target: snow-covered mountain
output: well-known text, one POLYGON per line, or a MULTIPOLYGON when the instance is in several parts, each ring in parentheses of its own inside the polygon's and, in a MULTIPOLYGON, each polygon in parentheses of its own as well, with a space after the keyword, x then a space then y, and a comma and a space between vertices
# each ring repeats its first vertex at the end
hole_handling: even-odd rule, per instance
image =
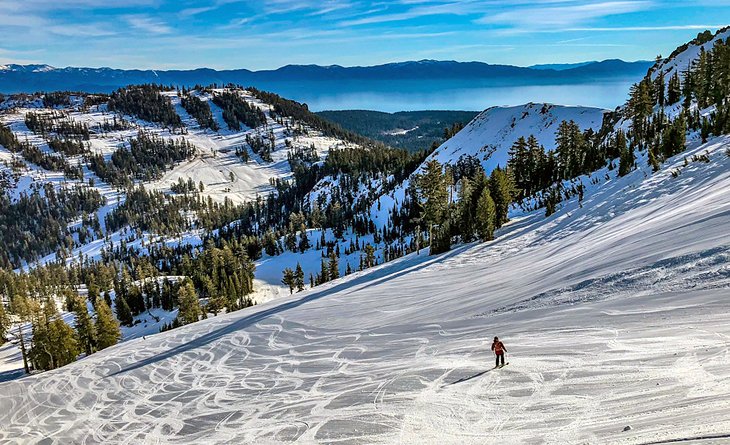
POLYGON ((605 110, 589 107, 529 103, 524 105, 511 107, 493 107, 484 111, 454 136, 435 150, 426 161, 436 159, 443 165, 455 164, 461 156, 473 156, 479 159, 487 175, 498 166, 506 167, 511 147, 520 137, 535 136, 540 144, 547 150, 555 149, 556 134, 561 121, 573 121, 583 130, 589 129, 598 130, 601 126, 605 110))

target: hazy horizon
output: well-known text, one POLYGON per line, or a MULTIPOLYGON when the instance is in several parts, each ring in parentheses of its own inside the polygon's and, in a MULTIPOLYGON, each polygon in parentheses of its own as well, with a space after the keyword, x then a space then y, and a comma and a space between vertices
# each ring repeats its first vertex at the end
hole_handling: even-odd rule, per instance
POLYGON ((425 61, 440 62, 475 63, 479 63, 489 65, 496 65, 510 66, 519 68, 540 69, 540 67, 553 65, 558 66, 579 66, 616 60, 627 63, 633 63, 650 62, 653 60, 647 59, 628 60, 618 57, 598 60, 587 60, 575 62, 566 62, 558 60, 550 62, 527 65, 516 65, 497 63, 484 60, 427 59, 412 59, 394 60, 371 65, 351 65, 329 64, 303 63, 293 63, 282 65, 272 68, 267 68, 255 69, 244 66, 222 69, 218 69, 203 65, 184 68, 126 68, 111 66, 71 65, 67 64, 56 65, 39 61, 35 63, 19 63, 9 62, 1 63, 0 67, 9 65, 30 66, 36 65, 47 66, 57 69, 77 68, 82 69, 107 69, 129 71, 129 70, 152 71, 192 71, 204 69, 210 69, 218 71, 224 71, 247 70, 254 72, 261 71, 272 71, 291 66, 305 67, 310 66, 315 66, 325 68, 331 67, 354 68, 366 68, 397 64, 414 63, 425 61))

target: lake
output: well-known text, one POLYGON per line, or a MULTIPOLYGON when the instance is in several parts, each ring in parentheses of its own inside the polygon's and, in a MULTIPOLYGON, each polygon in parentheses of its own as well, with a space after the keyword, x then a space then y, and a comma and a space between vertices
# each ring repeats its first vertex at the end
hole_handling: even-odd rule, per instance
POLYGON ((308 104, 311 111, 362 109, 389 112, 423 110, 457 110, 480 111, 492 106, 517 105, 529 102, 547 102, 565 105, 579 105, 613 109, 626 101, 630 86, 639 79, 623 79, 602 80, 575 84, 547 84, 517 85, 504 82, 499 83, 474 80, 450 80, 362 81, 337 81, 261 82, 257 87, 275 92, 284 97, 308 104))

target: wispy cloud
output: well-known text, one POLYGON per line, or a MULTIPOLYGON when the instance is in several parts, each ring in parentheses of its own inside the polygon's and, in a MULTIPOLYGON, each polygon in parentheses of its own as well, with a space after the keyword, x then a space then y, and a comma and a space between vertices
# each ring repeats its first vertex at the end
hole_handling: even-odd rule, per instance
POLYGON ((65 0, 61 1, 55 0, 25 0, 17 2, 18 6, 24 10, 46 11, 51 10, 61 10, 84 9, 94 8, 95 9, 120 9, 136 7, 158 6, 162 0, 116 0, 112 1, 106 0, 65 0))
POLYGON ((58 25, 52 25, 47 28, 51 33, 62 36, 73 37, 96 37, 111 36, 116 34, 108 25, 104 24, 60 24, 58 25))
POLYGON ((150 34, 159 35, 170 34, 174 31, 169 25, 161 20, 153 18, 147 15, 138 14, 140 15, 127 15, 123 17, 127 24, 137 30, 150 34))
POLYGON ((100 22, 86 22, 82 23, 72 22, 63 22, 57 19, 52 20, 37 12, 30 12, 22 9, 20 5, 0 4, 0 26, 8 28, 20 28, 32 34, 33 38, 38 38, 43 36, 56 35, 71 37, 97 37, 113 35, 114 33, 108 23, 100 22))
POLYGON ((231 20, 228 24, 218 27, 219 30, 228 30, 240 28, 252 22, 254 18, 250 17, 244 17, 242 18, 238 18, 231 20))
POLYGON ((463 16, 476 13, 483 12, 489 7, 488 3, 470 1, 452 2, 435 1, 433 2, 427 2, 409 3, 420 5, 402 11, 382 14, 377 13, 369 14, 362 18, 342 21, 337 24, 341 27, 348 27, 383 23, 404 21, 419 18, 433 16, 463 16))
POLYGON ((609 1, 555 5, 549 4, 531 7, 518 7, 493 14, 486 15, 476 21, 476 23, 485 24, 503 25, 518 31, 529 31, 533 30, 563 28, 579 25, 595 19, 647 10, 653 6, 653 2, 646 0, 626 0, 622 1, 609 1))
POLYGON ((183 18, 187 17, 191 17, 208 12, 215 10, 218 7, 214 6, 207 6, 205 7, 188 8, 180 11, 178 15, 183 18))
POLYGON ((727 25, 707 25, 691 24, 689 25, 680 25, 658 26, 635 26, 613 27, 590 27, 568 28, 567 31, 594 32, 621 32, 644 31, 662 31, 685 30, 711 30, 720 28, 727 25))

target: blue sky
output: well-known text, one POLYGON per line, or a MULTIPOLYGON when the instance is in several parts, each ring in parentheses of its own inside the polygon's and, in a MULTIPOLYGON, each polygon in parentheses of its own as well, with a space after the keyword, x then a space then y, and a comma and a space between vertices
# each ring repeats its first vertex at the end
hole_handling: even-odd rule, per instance
POLYGON ((427 59, 470 61, 521 65, 621 58, 625 60, 652 59, 658 54, 666 54, 704 29, 713 29, 730 23, 730 0, 397 0, 391 1, 323 0, 0 0, 0 63, 46 63, 57 67, 75 66, 172 69, 197 67, 267 69, 289 64, 312 64, 369 65, 397 61, 427 59))

